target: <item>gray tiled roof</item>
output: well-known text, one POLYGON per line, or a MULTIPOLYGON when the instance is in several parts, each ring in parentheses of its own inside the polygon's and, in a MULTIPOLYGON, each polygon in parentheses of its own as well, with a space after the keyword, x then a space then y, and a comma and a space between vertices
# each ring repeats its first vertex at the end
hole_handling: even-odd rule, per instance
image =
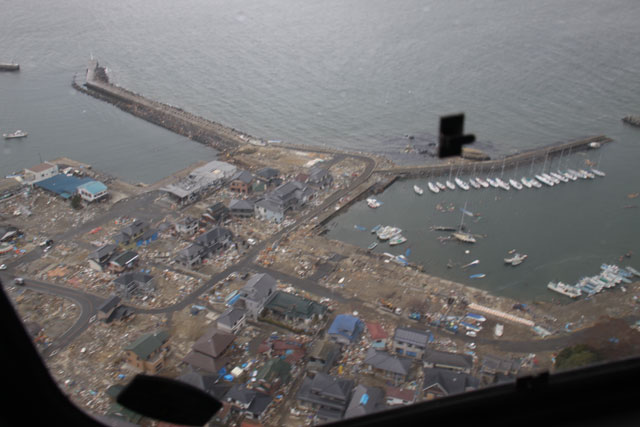
POLYGON ((426 347, 428 341, 429 335, 427 331, 426 331, 413 328, 397 327, 394 336, 394 340, 399 340, 423 347, 426 347))
POLYGON ((385 351, 378 351, 370 348, 363 363, 371 365, 374 368, 401 375, 406 376, 409 372, 412 362, 411 360, 391 355, 385 351))
POLYGON ((469 389, 476 389, 479 385, 479 380, 468 374, 459 372, 455 372, 445 369, 432 368, 430 369, 425 369, 424 373, 423 390, 438 384, 447 395, 463 393, 469 389))
POLYGON ((469 355, 457 353, 453 353, 429 349, 427 349, 424 354, 423 360, 426 363, 437 365, 443 365, 447 366, 458 367, 461 369, 471 369, 473 366, 473 358, 469 355))
POLYGON ((97 249, 89 255, 89 259, 98 260, 108 255, 110 255, 114 253, 117 247, 116 245, 112 244, 107 244, 97 249))
POLYGON ((358 385, 355 388, 350 402, 344 414, 344 418, 349 418, 367 415, 386 409, 385 400, 385 394, 382 389, 375 387, 367 387, 363 385, 358 385))
POLYGON ((333 398, 340 399, 347 399, 349 396, 353 387, 353 381, 333 377, 323 373, 317 373, 311 384, 311 391, 333 398))
POLYGON ((253 210, 254 208, 254 204, 248 200, 244 200, 232 199, 229 205, 229 209, 233 211, 234 210, 253 210))
POLYGON ((217 328, 209 328, 193 346, 193 350, 209 356, 216 357, 220 356, 235 339, 235 335, 226 333, 216 329, 217 328))
POLYGON ((265 273, 253 275, 241 290, 245 297, 247 299, 255 301, 264 301, 269 294, 269 291, 273 292, 276 288, 277 282, 273 277, 265 273))
POLYGON ((117 295, 111 295, 109 299, 104 302, 98 309, 98 311, 106 313, 110 311, 112 309, 118 306, 121 300, 117 295))
POLYGON ((231 308, 226 311, 217 318, 216 321, 218 325, 222 324, 223 325, 229 327, 227 328, 232 328, 235 323, 242 319, 245 314, 244 310, 236 308, 231 308))
POLYGON ((253 176, 250 172, 246 171, 243 170, 236 173, 231 179, 232 182, 238 180, 248 184, 253 180, 253 176))

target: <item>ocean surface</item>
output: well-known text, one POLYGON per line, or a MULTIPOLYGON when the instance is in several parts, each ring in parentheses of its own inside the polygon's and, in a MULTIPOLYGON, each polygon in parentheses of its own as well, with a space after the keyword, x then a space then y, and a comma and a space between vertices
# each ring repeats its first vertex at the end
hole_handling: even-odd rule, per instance
MULTIPOLYGON (((0 3, 0 62, 20 62, 21 73, 0 73, 0 133, 20 129, 30 132, 27 139, 0 142, 0 173, 4 175, 61 155, 76 159, 129 181, 151 183, 200 159, 215 158, 215 151, 124 113, 114 107, 74 91, 70 85, 74 74, 82 74, 91 55, 107 66, 112 81, 131 90, 266 139, 384 153, 412 164, 429 159, 401 155, 410 134, 429 142, 438 131, 438 116, 464 110, 467 130, 477 135, 478 146, 497 156, 588 135, 607 134, 616 142, 587 156, 609 174, 604 179, 578 182, 535 192, 456 192, 416 198, 410 181, 398 182, 379 198, 386 203, 377 212, 356 204, 333 224, 329 235, 366 246, 372 238, 352 228, 355 222, 365 226, 391 222, 412 232, 402 251, 412 248, 411 257, 436 274, 520 298, 548 297, 546 281, 555 278, 569 282, 597 272, 599 264, 632 250, 631 264, 640 256, 640 209, 623 207, 639 203, 626 195, 640 191, 640 130, 623 125, 619 119, 628 114, 640 114, 640 2, 635 0, 499 1, 429 1, 329 0, 325 1, 275 0, 112 1, 72 0, 56 3, 34 0, 0 3), (464 254, 460 245, 440 244, 428 226, 458 223, 462 205, 483 214, 471 231, 488 235, 464 254), (482 261, 476 268, 488 276, 481 281, 471 281, 459 268, 446 269, 447 262, 462 263, 470 257, 482 261), (512 247, 530 255, 522 266, 506 271, 501 259, 512 247), (436 210, 437 203, 454 204, 455 212, 445 213, 436 210)), ((574 154, 557 161, 579 166, 586 158, 574 154)))

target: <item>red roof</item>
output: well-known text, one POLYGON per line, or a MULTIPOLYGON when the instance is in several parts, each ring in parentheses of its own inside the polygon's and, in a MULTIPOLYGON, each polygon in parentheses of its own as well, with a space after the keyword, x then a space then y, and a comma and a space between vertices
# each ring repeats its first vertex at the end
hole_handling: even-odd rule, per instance
POLYGON ((388 334, 387 334, 379 323, 375 322, 366 322, 366 325, 372 340, 379 340, 388 338, 388 334))
POLYGON ((409 402, 413 402, 415 398, 415 391, 409 390, 388 386, 385 387, 386 397, 393 397, 405 401, 409 402))

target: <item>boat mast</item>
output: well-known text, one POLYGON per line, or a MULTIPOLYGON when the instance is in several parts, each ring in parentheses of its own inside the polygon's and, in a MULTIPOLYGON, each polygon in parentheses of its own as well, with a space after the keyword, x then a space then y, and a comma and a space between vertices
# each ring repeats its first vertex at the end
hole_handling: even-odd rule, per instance
POLYGON ((459 227, 459 231, 463 231, 462 229, 463 225, 464 217, 467 205, 467 201, 465 201, 465 204, 462 212, 460 225, 459 227))

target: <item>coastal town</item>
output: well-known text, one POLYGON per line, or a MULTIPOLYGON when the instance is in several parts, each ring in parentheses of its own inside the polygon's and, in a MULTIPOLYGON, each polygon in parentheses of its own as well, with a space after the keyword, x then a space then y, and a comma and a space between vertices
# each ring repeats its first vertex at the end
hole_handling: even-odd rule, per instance
MULTIPOLYGON (((354 203, 361 203, 411 172, 382 157, 264 141, 188 115, 138 99, 136 113, 153 122, 159 121, 223 152, 152 184, 131 184, 75 160, 61 157, 32 166, 0 180, 0 278, 29 334, 63 392, 87 412, 143 425, 157 423, 116 403, 119 392, 138 373, 174 378, 205 391, 224 404, 209 425, 310 425, 350 418, 514 381, 519 376, 554 370, 555 357, 563 349, 576 344, 589 344, 609 360, 637 353, 640 348, 638 326, 623 319, 638 317, 640 282, 630 274, 623 286, 573 301, 524 303, 434 276, 422 266, 324 237, 326 223, 354 203)), ((120 88, 94 79, 97 63, 90 65, 86 85, 78 88, 128 111, 133 103, 120 88)), ((455 159, 456 164, 468 169, 492 160, 455 159)), ((575 143, 609 142, 603 136, 575 143)), ((448 172, 449 162, 430 166, 448 172)))

